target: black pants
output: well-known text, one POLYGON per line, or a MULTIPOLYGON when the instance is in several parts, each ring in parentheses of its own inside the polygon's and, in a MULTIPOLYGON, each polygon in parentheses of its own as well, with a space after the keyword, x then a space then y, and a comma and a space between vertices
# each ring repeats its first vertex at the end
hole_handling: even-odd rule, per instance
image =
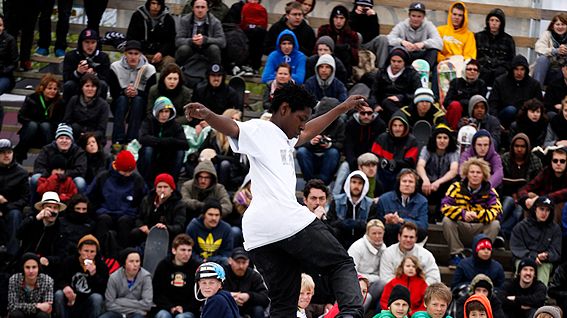
POLYGON ((305 228, 289 238, 251 250, 250 253, 254 262, 265 279, 268 288, 271 301, 270 318, 286 317, 284 318, 295 317, 300 291, 302 268, 306 266, 328 276, 342 314, 349 314, 355 317, 363 317, 362 297, 353 260, 324 224, 318 218, 305 228))
MULTIPOLYGON (((73 0, 57 0, 58 12, 58 20, 56 26, 56 36, 55 49, 61 49, 65 50, 67 47, 67 39, 66 39, 69 29, 69 21, 71 14, 73 4, 73 0)), ((49 48, 51 44, 51 16, 55 4, 55 0, 49 0, 42 3, 40 10, 39 23, 39 34, 38 47, 45 48, 49 48)))
POLYGON ((103 37, 102 36, 99 31, 99 26, 103 15, 108 3, 108 0, 84 0, 84 6, 85 12, 87 16, 88 21, 87 22, 87 28, 95 30, 99 35, 99 37, 103 37))

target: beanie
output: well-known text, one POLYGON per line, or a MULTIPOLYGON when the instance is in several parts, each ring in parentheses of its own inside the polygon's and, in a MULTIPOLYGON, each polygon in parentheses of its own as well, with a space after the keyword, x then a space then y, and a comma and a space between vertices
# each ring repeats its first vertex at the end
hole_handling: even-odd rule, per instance
POLYGON ((136 161, 132 153, 126 150, 123 150, 117 155, 115 160, 113 164, 113 167, 118 171, 122 171, 127 172, 135 170, 136 166, 136 161))
POLYGON ((174 180, 172 176, 171 175, 166 173, 163 173, 156 176, 154 183, 154 187, 157 188, 157 186, 160 182, 164 182, 169 185, 170 188, 174 190, 176 189, 176 185, 174 180))
POLYGON ((428 88, 420 87, 415 91, 414 96, 414 104, 416 104, 422 101, 426 101, 431 103, 432 105, 435 101, 434 100, 434 95, 432 90, 428 88))
MULTIPOLYGON (((518 265, 517 274, 519 274, 524 267, 533 267, 531 268, 537 269, 537 265, 534 260, 533 260, 529 258, 523 258, 518 265)), ((536 269, 536 274, 537 274, 537 270, 536 269)))
POLYGON ((160 111, 164 109, 169 109, 171 110, 170 119, 174 118, 176 115, 176 110, 171 100, 168 98, 164 96, 160 96, 155 100, 152 113, 155 118, 157 118, 160 111))
POLYGON ((345 6, 339 5, 337 5, 332 9, 330 18, 332 24, 332 19, 337 16, 344 16, 347 21, 348 21, 349 17, 349 13, 345 6))
POLYGON ((368 7, 373 7, 374 5, 374 4, 373 0, 355 0, 355 5, 358 5, 368 7))
POLYGON ((410 58, 409 54, 406 49, 400 46, 396 46, 398 47, 393 48, 388 57, 388 65, 390 62, 390 60, 392 56, 398 56, 404 60, 405 67, 409 65, 410 58))
POLYGON ((410 294, 409 289, 402 285, 397 285, 392 289, 388 302, 388 306, 389 308, 391 304, 397 300, 402 300, 406 301, 408 305, 411 304, 410 299, 410 294))
POLYGON ((119 262, 121 266, 125 266, 126 260, 129 255, 133 253, 135 253, 139 255, 141 262, 143 259, 143 258, 140 251, 137 249, 132 247, 128 247, 121 251, 119 257, 119 262))
POLYGON ((77 248, 80 248, 81 245, 87 241, 94 242, 97 247, 97 251, 100 250, 100 244, 97 238, 91 234, 89 234, 84 236, 78 241, 77 248))
POLYGON ((560 308, 561 307, 553 306, 542 306, 537 310, 533 316, 533 317, 537 317, 539 313, 546 313, 550 315, 554 318, 561 318, 562 316, 562 312, 560 308))
POLYGON ((288 41, 292 43, 292 44, 296 44, 295 43, 293 36, 290 34, 285 34, 281 36, 278 44, 280 44, 284 41, 288 41))
POLYGON ((73 132, 71 127, 64 123, 62 123, 58 125, 55 136, 55 139, 57 139, 61 136, 65 136, 69 137, 72 141, 74 140, 73 136, 73 132))
POLYGON ((492 243, 490 239, 488 238, 483 238, 485 239, 481 239, 477 244, 475 248, 475 253, 478 253, 481 249, 485 249, 486 248, 492 250, 492 243))
POLYGON ((331 51, 332 52, 333 52, 335 48, 335 44, 333 39, 329 36, 325 35, 326 36, 321 36, 321 37, 317 39, 315 47, 317 51, 319 44, 323 44, 329 47, 331 51))
MULTIPOLYGON (((492 285, 491 281, 489 281, 485 279, 480 279, 477 283, 473 285, 475 286, 471 286, 473 290, 472 291, 474 294, 474 289, 479 288, 486 288, 489 293, 487 297, 490 297, 492 294, 493 285, 492 285)), ((487 276, 486 278, 488 278, 487 276)))
POLYGON ((217 199, 213 198, 209 198, 205 200, 204 203, 202 210, 201 211, 203 215, 207 210, 212 208, 217 209, 222 212, 222 207, 220 203, 217 199))
POLYGON ((474 145, 475 144, 477 139, 481 137, 488 137, 490 141, 492 141, 492 137, 489 131, 488 131, 484 129, 480 129, 473 135, 472 142, 473 147, 474 145))
POLYGON ((23 254, 21 258, 21 265, 20 269, 23 272, 25 262, 26 262, 29 260, 34 260, 37 264, 39 269, 41 270, 41 267, 40 258, 37 254, 29 252, 27 252, 23 254))
POLYGON ((66 160, 64 156, 60 154, 55 154, 49 161, 49 166, 51 170, 56 169, 61 169, 65 170, 66 168, 66 160))

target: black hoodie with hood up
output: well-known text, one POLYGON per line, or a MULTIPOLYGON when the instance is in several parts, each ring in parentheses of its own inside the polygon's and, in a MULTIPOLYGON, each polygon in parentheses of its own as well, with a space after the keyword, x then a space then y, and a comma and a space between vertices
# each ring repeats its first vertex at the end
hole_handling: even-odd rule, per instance
POLYGON ((71 80, 79 83, 81 78, 85 74, 80 74, 76 72, 78 66, 81 61, 86 60, 94 70, 98 78, 102 81, 108 82, 108 80, 110 69, 110 60, 108 55, 97 47, 97 48, 92 55, 87 55, 83 50, 82 43, 88 36, 88 32, 93 32, 95 33, 93 37, 99 37, 93 30, 85 29, 80 33, 77 43, 77 48, 66 53, 63 63, 63 80, 66 82, 71 80))
POLYGON ((126 36, 128 40, 137 40, 141 42, 142 46, 142 52, 145 54, 155 54, 159 52, 164 56, 174 56, 175 52, 175 41, 176 33, 175 22, 173 18, 169 13, 169 9, 166 5, 164 0, 157 0, 161 6, 161 10, 156 17, 152 17, 149 10, 151 0, 147 0, 145 4, 139 7, 132 15, 126 36))

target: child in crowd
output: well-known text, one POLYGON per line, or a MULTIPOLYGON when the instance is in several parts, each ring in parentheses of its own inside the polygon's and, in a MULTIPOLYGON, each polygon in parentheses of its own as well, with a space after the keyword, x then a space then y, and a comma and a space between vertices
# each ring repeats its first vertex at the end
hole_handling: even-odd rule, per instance
POLYGON ((302 272, 301 277, 301 285, 300 294, 298 302, 297 318, 307 318, 306 309, 309 305, 314 294, 315 284, 311 276, 302 272))
POLYGON ((196 284, 195 287, 195 298, 200 301, 204 300, 205 301, 202 308, 201 318, 214 318, 218 317, 233 318, 239 318, 240 316, 238 308, 236 303, 229 292, 222 290, 222 284, 224 281, 226 276, 223 268, 219 264, 212 262, 206 262, 199 266, 196 272, 195 277, 196 284), (205 296, 203 300, 199 296, 199 295, 205 296))
POLYGON ((475 294, 468 299, 465 304, 465 313, 464 318, 478 318, 482 317, 487 318, 493 318, 492 311, 490 303, 488 299, 485 295, 481 294, 475 294))
POLYGON ((426 311, 422 311, 416 312, 412 315, 412 318, 453 318, 449 315, 445 316, 448 307, 452 300, 452 295, 451 291, 445 284, 438 282, 439 283, 434 283, 428 286, 425 292, 424 300, 426 311))
POLYGON ((57 154, 49 161, 51 172, 50 170, 50 175, 40 177, 38 181, 37 190, 38 195, 42 196, 45 192, 50 191, 56 192, 59 196, 62 202, 66 202, 74 195, 78 193, 77 188, 71 177, 65 174, 66 170, 66 158, 59 154, 57 154))
POLYGON ((402 260, 396 271, 396 277, 386 284, 383 291, 380 303, 382 309, 386 309, 389 304, 389 300, 395 286, 400 285, 407 287, 410 292, 410 313, 413 313, 417 311, 422 311, 426 309, 424 305, 424 297, 427 286, 423 270, 419 263, 419 260, 414 255, 407 255, 402 260))
POLYGON ((376 314, 373 318, 407 318, 409 314, 410 310, 410 291, 405 286, 401 285, 397 285, 391 290, 390 296, 388 300, 387 309, 382 310, 380 313, 376 314))

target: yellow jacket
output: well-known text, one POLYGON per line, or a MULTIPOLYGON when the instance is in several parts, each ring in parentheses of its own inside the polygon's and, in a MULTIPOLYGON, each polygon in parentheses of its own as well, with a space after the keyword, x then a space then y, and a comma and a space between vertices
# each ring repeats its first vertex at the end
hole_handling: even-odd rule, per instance
POLYGON ((438 62, 442 61, 454 55, 462 55, 465 60, 473 58, 476 59, 476 44, 474 35, 475 34, 468 29, 468 11, 465 4, 462 2, 455 2, 450 6, 448 14, 447 24, 438 27, 438 31, 443 41, 443 48, 438 54, 438 62), (462 4, 465 9, 464 14, 463 26, 458 29, 454 29, 451 20, 451 14, 453 7, 458 3, 462 4))

